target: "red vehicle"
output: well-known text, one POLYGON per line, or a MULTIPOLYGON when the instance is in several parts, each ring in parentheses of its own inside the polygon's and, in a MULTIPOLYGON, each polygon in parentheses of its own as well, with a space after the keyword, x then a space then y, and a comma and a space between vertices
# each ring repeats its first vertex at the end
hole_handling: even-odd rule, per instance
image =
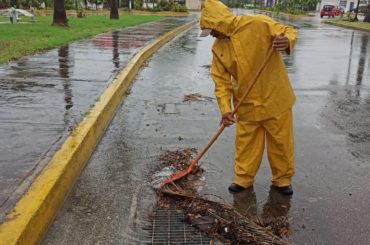
POLYGON ((334 11, 335 16, 343 15, 345 11, 344 10, 342 7, 336 7, 335 6, 334 11))
POLYGON ((329 18, 332 17, 334 18, 335 14, 335 6, 333 5, 324 5, 321 11, 320 12, 320 17, 323 18, 324 16, 328 16, 329 18))

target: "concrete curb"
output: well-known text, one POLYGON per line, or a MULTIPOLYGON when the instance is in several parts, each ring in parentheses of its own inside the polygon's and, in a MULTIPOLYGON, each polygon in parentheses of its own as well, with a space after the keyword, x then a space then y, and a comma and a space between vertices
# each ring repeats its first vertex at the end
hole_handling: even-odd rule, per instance
POLYGON ((359 27, 350 26, 342 24, 329 21, 320 21, 323 23, 332 25, 345 28, 350 29, 356 30, 360 31, 369 32, 369 31, 370 30, 359 27))
POLYGON ((77 178, 92 154, 99 140, 108 126, 116 111, 119 107, 124 97, 126 92, 143 63, 162 46, 182 32, 189 29, 199 21, 195 20, 191 22, 175 29, 159 38, 136 54, 125 67, 116 77, 108 88, 103 93, 84 119, 79 124, 67 139, 59 150, 16 205, 13 211, 7 215, 7 219, 4 223, 0 225, 0 245, 25 244, 38 244, 46 233, 48 227, 53 220, 77 178))

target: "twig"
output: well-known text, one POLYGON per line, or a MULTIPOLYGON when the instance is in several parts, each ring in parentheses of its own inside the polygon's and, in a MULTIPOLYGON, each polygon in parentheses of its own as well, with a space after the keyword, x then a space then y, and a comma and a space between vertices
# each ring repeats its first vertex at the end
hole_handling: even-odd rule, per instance
POLYGON ((184 191, 177 185, 169 178, 168 178, 171 182, 170 183, 180 192, 184 191))
MULTIPOLYGON (((199 196, 182 193, 177 193, 171 190, 167 189, 160 189, 161 192, 168 195, 192 199, 192 201, 197 200, 201 202, 205 202, 225 209, 225 208, 229 210, 236 215, 239 219, 239 225, 243 225, 244 227, 248 229, 262 239, 266 240, 271 241, 271 244, 278 245, 286 245, 290 244, 268 231, 264 228, 259 226, 252 221, 251 221, 245 216, 241 214, 231 207, 226 207, 220 203, 199 197, 199 196)), ((216 214, 211 211, 207 210, 207 212, 213 215, 221 221, 227 224, 231 224, 232 222, 223 218, 216 214)), ((256 241, 261 240, 257 239, 256 241)))
POLYGON ((224 205, 229 206, 231 209, 232 207, 232 205, 223 198, 215 194, 211 194, 207 193, 202 195, 205 196, 213 196, 220 199, 220 200, 224 202, 224 205))

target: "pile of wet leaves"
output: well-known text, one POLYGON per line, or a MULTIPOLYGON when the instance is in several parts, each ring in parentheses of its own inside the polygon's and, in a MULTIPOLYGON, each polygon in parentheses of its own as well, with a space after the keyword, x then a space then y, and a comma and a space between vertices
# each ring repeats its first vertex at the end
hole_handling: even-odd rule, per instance
POLYGON ((169 150, 165 151, 160 155, 159 159, 161 167, 173 167, 177 170, 183 170, 187 168, 192 157, 196 152, 196 148, 184 148, 186 149, 176 150, 171 151, 169 150))
MULTIPOLYGON (((199 195, 195 189, 195 182, 199 180, 203 172, 199 167, 195 172, 180 180, 165 186, 158 190, 159 199, 157 204, 159 208, 169 209, 175 205, 177 209, 182 211, 186 217, 185 220, 193 226, 205 233, 211 238, 219 240, 228 244, 257 244, 261 245, 268 244, 280 245, 289 244, 278 236, 286 235, 284 227, 285 224, 283 220, 280 225, 276 221, 262 221, 256 222, 241 214, 228 204, 214 201, 199 195), (275 234, 271 233, 275 231, 275 234)), ((196 151, 194 148, 187 148, 182 150, 166 151, 160 156, 160 162, 163 167, 175 166, 176 170, 183 170, 187 168, 193 155, 196 151)))

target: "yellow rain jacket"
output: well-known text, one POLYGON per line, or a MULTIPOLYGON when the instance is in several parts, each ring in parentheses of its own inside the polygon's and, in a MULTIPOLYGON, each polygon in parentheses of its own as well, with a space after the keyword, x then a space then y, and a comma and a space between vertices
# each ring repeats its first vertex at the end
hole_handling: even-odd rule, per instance
MULTIPOLYGON (((252 185, 261 162, 266 140, 268 156, 272 172, 272 183, 277 186, 287 186, 291 184, 291 180, 294 173, 294 150, 292 116, 291 108, 296 100, 280 53, 274 52, 251 91, 236 113, 237 124, 235 156, 235 176, 234 183, 246 187, 252 185)), ((236 105, 264 60, 269 50, 272 46, 272 36, 283 34, 290 40, 288 54, 293 49, 297 38, 297 32, 291 27, 281 24, 266 16, 260 15, 248 15, 236 16, 221 2, 217 0, 205 0, 204 7, 201 14, 200 24, 202 29, 211 29, 219 31, 229 37, 225 39, 216 39, 212 48, 213 58, 211 74, 215 84, 215 94, 222 114, 232 111, 231 100, 236 105)))
MULTIPOLYGON (((222 114, 228 112, 232 112, 231 99, 233 99, 235 105, 242 96, 248 85, 265 58, 272 45, 272 36, 284 33, 290 41, 290 48, 288 52, 293 49, 295 43, 297 38, 297 32, 291 27, 285 26, 264 15, 257 15, 253 16, 249 15, 236 16, 221 2, 217 0, 206 0, 202 12, 200 23, 202 29, 214 29, 228 36, 231 39, 216 39, 212 48, 213 56, 213 62, 211 71, 212 77, 215 82, 215 93, 222 114)), ((242 120, 255 121, 260 121, 273 116, 278 115, 292 107, 295 101, 295 97, 288 78, 280 53, 274 52, 270 60, 245 101, 237 112, 237 118, 242 120)))

